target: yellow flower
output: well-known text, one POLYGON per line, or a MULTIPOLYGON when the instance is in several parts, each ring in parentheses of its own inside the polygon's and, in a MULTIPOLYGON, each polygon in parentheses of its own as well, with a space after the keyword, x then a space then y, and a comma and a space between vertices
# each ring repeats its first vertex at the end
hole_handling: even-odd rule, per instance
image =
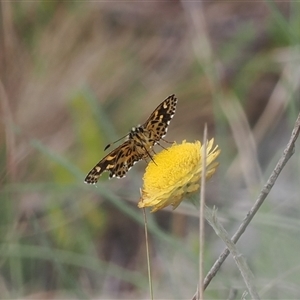
MULTIPOLYGON (((172 205, 174 210, 180 204, 184 197, 199 191, 200 187, 200 181, 202 169, 201 155, 202 149, 200 141, 193 143, 187 143, 184 140, 182 144, 174 144, 169 148, 152 157, 154 161, 150 161, 146 169, 143 179, 144 184, 141 193, 141 198, 138 204, 138 208, 149 207, 153 207, 152 212, 162 209, 167 206, 172 205)), ((214 174, 219 163, 215 161, 221 151, 216 144, 213 148, 214 138, 207 142, 206 169, 206 179, 208 179, 214 174)))

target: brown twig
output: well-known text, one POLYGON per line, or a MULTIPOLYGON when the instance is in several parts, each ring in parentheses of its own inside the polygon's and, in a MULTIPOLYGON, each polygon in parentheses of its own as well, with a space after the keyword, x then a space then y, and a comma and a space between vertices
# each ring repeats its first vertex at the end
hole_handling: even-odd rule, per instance
MULTIPOLYGON (((300 114, 299 114, 295 123, 295 125, 291 135, 291 137, 284 151, 275 168, 261 191, 255 203, 248 213, 238 229, 231 239, 233 243, 236 243, 244 232, 251 221, 260 207, 263 203, 270 191, 274 185, 280 173, 289 159, 290 159, 294 152, 295 146, 295 142, 299 136, 300 128, 300 114)), ((204 280, 204 290, 206 289, 212 279, 216 274, 227 257, 230 253, 227 247, 219 257, 210 270, 204 280)))
POLYGON ((246 260, 238 249, 236 245, 232 241, 229 236, 229 235, 217 218, 217 212, 215 208, 212 210, 206 207, 205 215, 208 222, 214 230, 217 235, 221 238, 228 248, 242 276, 249 293, 251 297, 251 299, 260 300, 260 297, 256 289, 254 281, 254 276, 246 261, 246 260))

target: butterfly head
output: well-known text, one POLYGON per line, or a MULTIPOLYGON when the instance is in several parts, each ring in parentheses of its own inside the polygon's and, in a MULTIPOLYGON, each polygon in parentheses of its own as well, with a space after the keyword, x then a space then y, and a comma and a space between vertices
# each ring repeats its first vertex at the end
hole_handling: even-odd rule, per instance
POLYGON ((129 132, 128 139, 133 139, 134 137, 135 136, 140 133, 143 133, 144 131, 144 129, 143 125, 139 125, 135 127, 132 127, 131 131, 129 132))

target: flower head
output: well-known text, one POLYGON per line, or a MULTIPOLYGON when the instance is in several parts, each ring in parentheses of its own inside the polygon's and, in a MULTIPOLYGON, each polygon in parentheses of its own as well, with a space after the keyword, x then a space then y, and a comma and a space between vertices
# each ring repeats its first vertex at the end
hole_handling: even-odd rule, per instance
MULTIPOLYGON (((188 143, 184 141, 182 144, 174 144, 169 148, 162 151, 153 157, 153 161, 150 161, 146 169, 143 179, 144 184, 141 193, 141 198, 138 204, 138 208, 149 207, 153 207, 152 212, 162 209, 167 206, 172 205, 174 210, 179 205, 184 198, 196 192, 200 189, 200 181, 202 169, 202 164, 201 157, 202 149, 200 141, 193 143, 188 143)), ((206 179, 208 179, 214 174, 219 163, 215 161, 221 151, 217 145, 213 147, 214 139, 210 139, 207 143, 206 152, 206 179)))

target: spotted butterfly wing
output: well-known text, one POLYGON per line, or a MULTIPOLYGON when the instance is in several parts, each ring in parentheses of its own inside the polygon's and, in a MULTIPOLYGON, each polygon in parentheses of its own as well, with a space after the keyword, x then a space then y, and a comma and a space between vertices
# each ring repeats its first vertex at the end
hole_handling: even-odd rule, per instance
POLYGON ((127 140, 122 144, 118 147, 112 151, 99 162, 88 174, 85 179, 85 182, 89 184, 93 184, 97 183, 98 179, 104 171, 109 171, 109 178, 115 177, 122 178, 134 164, 141 159, 142 159, 143 155, 136 151, 135 152, 135 147, 132 140, 127 140))
POLYGON ((174 94, 165 99, 153 112, 148 119, 142 126, 148 131, 149 131, 152 136, 153 140, 153 145, 166 135, 168 126, 175 113, 177 103, 178 99, 176 98, 174 94))
POLYGON ((84 181, 89 184, 93 184, 97 183, 98 179, 104 171, 109 171, 109 177, 115 177, 122 178, 134 164, 143 158, 151 156, 149 152, 154 144, 158 142, 166 134, 168 125, 175 113, 177 99, 174 94, 165 99, 153 112, 148 119, 143 125, 133 128, 127 136, 127 140, 122 144, 107 155, 89 172, 84 181))

